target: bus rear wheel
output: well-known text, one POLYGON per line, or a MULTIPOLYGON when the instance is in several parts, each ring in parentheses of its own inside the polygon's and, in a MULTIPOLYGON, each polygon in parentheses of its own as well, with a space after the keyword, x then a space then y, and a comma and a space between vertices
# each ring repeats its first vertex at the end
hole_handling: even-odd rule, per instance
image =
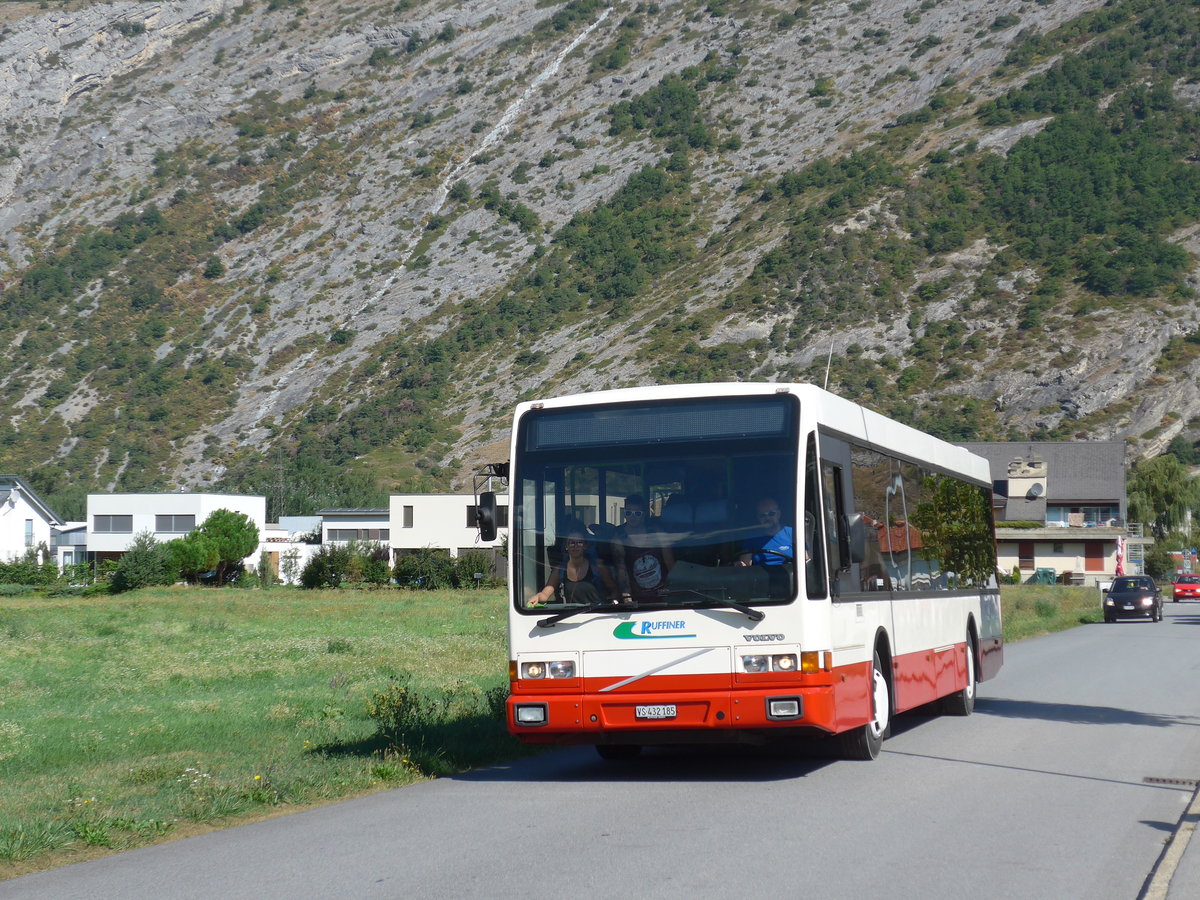
POLYGON ((843 758, 857 760, 873 760, 878 757, 884 740, 890 733, 890 688, 882 666, 879 651, 876 650, 873 657, 872 674, 872 720, 864 725, 839 735, 843 758))
POLYGON ((974 711, 976 686, 975 647, 972 635, 968 633, 966 641, 966 653, 967 685, 961 690, 945 697, 942 701, 942 710, 945 714, 959 716, 968 716, 974 711))
POLYGON ((607 761, 622 761, 636 759, 640 754, 642 749, 641 745, 609 744, 596 744, 594 748, 600 757, 607 761))

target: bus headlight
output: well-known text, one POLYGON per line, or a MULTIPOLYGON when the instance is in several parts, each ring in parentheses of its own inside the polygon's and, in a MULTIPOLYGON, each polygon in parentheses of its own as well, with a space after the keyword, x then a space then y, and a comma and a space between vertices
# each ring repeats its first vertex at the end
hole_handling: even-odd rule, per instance
POLYGON ((521 678, 533 680, 547 678, 554 679, 574 678, 576 674, 575 660, 546 661, 524 662, 520 664, 521 678))
POLYGON ((797 668, 797 658, 795 654, 772 655, 771 660, 772 670, 782 672, 794 672, 797 668))
POLYGON ((546 664, 542 662, 528 662, 521 665, 521 676, 525 679, 540 679, 546 677, 546 664))
POLYGON ((566 660, 564 661, 553 661, 548 664, 548 669, 550 678, 573 678, 575 675, 575 665, 573 660, 566 660))
POLYGON ((768 671, 768 660, 766 656, 762 655, 751 655, 749 656, 742 656, 743 667, 745 672, 752 673, 756 673, 768 671))

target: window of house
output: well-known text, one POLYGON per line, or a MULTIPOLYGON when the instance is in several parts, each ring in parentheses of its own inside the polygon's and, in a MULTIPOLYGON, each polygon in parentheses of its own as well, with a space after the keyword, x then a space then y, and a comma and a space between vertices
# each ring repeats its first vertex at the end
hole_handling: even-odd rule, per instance
POLYGON ((407 528, 413 528, 413 506, 407 505, 403 506, 402 523, 402 527, 407 528))
POLYGON ((195 515, 155 515, 155 531, 161 533, 179 533, 184 534, 195 530, 195 515))
POLYGON ((1022 570, 1033 570, 1035 567, 1035 557, 1034 542, 1030 541, 1018 542, 1018 548, 1019 568, 1022 570))
POLYGON ((132 533, 132 515, 95 515, 93 522, 93 531, 97 533, 132 533))
POLYGON ((390 539, 390 529, 368 528, 329 528, 327 532, 327 541, 334 542, 369 541, 375 542, 386 541, 390 539))
POLYGON ((28 548, 33 546, 33 519, 25 519, 25 546, 28 548))
POLYGON ((1054 542, 1052 546, 1053 546, 1053 553, 1056 555, 1062 555, 1064 551, 1064 544, 1061 542, 1054 542))

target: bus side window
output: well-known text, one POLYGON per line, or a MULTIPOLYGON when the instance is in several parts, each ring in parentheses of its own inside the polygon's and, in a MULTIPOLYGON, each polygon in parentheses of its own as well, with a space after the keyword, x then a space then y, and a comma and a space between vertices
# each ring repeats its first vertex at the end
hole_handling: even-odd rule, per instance
POLYGON ((831 573, 832 590, 835 595, 840 594, 843 588, 849 591, 858 590, 857 585, 852 585, 846 576, 852 561, 850 553, 842 467, 825 461, 822 471, 824 507, 823 511, 824 527, 831 573))
POLYGON ((822 598, 826 596, 825 555, 822 551, 824 541, 821 511, 819 501, 819 481, 815 440, 811 438, 808 443, 805 482, 805 504, 801 524, 803 545, 796 547, 797 554, 803 551, 806 594, 809 598, 822 598))

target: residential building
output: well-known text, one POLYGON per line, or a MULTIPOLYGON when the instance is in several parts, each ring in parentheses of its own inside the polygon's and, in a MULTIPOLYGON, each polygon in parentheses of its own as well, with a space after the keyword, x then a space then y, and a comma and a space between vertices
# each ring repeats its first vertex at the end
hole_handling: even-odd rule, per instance
POLYGON ((63 525, 63 521, 32 488, 23 478, 15 475, 0 475, 0 561, 10 561, 21 558, 28 552, 51 547, 53 530, 63 525))
POLYGON ((347 508, 343 509, 319 509, 316 514, 321 519, 321 544, 343 544, 353 542, 370 542, 390 548, 391 525, 389 521, 389 510, 385 508, 347 508))
POLYGON ((52 529, 50 546, 60 571, 66 566, 87 561, 87 545, 88 531, 86 522, 65 522, 61 526, 52 529))
POLYGON ((267 567, 274 577, 286 584, 298 584, 300 575, 308 561, 320 548, 321 516, 283 516, 278 523, 267 523, 260 534, 260 546, 253 566, 257 569, 265 553, 267 567))
MULTIPOLYGON (((256 525, 261 535, 265 531, 266 497, 246 495, 178 492, 168 493, 90 494, 87 498, 87 522, 88 526, 87 551, 91 559, 117 559, 131 546, 136 535, 148 531, 157 541, 164 542, 181 537, 197 528, 213 512, 222 509, 244 514, 256 525)), ((247 565, 257 565, 257 552, 246 560, 247 565)))
POLYGON ((475 519, 475 496, 471 494, 400 494, 390 496, 391 545, 395 558, 416 549, 431 548, 446 550, 452 558, 466 552, 484 549, 493 555, 506 544, 509 519, 508 496, 497 496, 498 508, 498 533, 495 541, 481 541, 475 519))
POLYGON ((1095 585, 1110 581, 1117 571, 1119 550, 1122 568, 1127 573, 1140 572, 1147 539, 1126 521, 1125 444, 1114 442, 973 442, 961 445, 989 460, 991 466, 998 566, 1003 573, 1019 571, 1024 581, 1053 580, 1065 583, 1095 585))

